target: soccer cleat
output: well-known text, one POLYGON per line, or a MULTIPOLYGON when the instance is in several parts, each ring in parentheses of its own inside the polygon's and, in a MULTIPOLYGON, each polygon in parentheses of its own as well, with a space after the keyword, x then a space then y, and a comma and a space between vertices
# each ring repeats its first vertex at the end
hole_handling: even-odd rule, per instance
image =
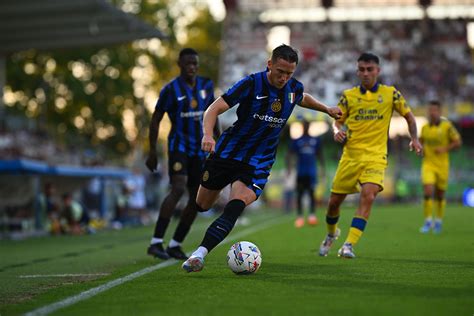
POLYGON ((355 258, 355 255, 353 251, 352 244, 348 243, 344 243, 342 247, 340 248, 338 252, 338 256, 342 258, 346 258, 350 259, 355 258))
POLYGON ((156 243, 151 245, 150 245, 147 250, 147 254, 161 259, 166 260, 170 258, 170 256, 163 248, 163 247, 162 243, 156 243))
POLYGON ((175 246, 177 247, 168 247, 166 250, 167 254, 171 257, 180 260, 187 260, 188 258, 188 257, 182 250, 180 246, 175 246))
POLYGON ((429 233, 432 227, 432 222, 430 221, 425 221, 424 225, 420 228, 420 232, 424 234, 429 233))
POLYGON ((202 270, 204 266, 204 259, 200 257, 195 256, 191 256, 182 264, 182 268, 187 272, 198 272, 202 270))
POLYGON ((309 218, 307 220, 309 225, 314 226, 318 224, 318 218, 313 214, 307 217, 309 218))
POLYGON ((304 226, 305 222, 304 218, 303 217, 299 217, 295 220, 294 224, 296 228, 302 228, 304 226))
POLYGON ((335 234, 333 235, 327 234, 326 238, 323 241, 320 246, 319 253, 320 256, 327 256, 331 247, 332 247, 333 243, 337 240, 340 235, 341 232, 339 228, 337 228, 335 234))
POLYGON ((442 230, 442 222, 438 221, 436 221, 433 228, 433 233, 436 234, 440 234, 442 230))

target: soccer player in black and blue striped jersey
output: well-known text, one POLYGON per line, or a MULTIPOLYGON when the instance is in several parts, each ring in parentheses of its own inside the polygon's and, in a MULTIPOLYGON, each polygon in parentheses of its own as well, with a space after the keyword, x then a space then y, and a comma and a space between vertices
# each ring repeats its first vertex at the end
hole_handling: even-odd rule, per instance
POLYGON ((274 49, 266 70, 246 77, 237 83, 211 105, 204 113, 202 149, 211 153, 205 164, 196 202, 200 211, 205 211, 211 207, 216 200, 220 192, 226 185, 231 184, 230 200, 225 207, 222 215, 210 225, 200 246, 181 267, 188 272, 196 272, 202 270, 204 263, 204 257, 228 235, 245 207, 257 199, 264 188, 276 157, 276 151, 280 134, 296 104, 301 106, 326 113, 333 117, 338 118, 342 111, 336 107, 330 108, 304 92, 303 84, 292 77, 298 64, 298 53, 289 45, 281 45, 274 49), (216 143, 212 134, 218 115, 228 110, 237 105, 237 121, 222 134, 216 143))
POLYGON ((292 162, 294 157, 296 157, 296 162, 297 178, 296 182, 297 204, 297 217, 295 221, 295 227, 300 228, 304 226, 305 222, 303 215, 303 198, 306 193, 308 195, 310 202, 308 218, 308 225, 317 225, 318 221, 316 214, 316 202, 314 194, 318 178, 318 170, 317 165, 318 161, 322 168, 321 169, 324 173, 324 159, 322 153, 321 138, 309 135, 310 122, 304 119, 302 120, 303 128, 303 135, 292 141, 287 154, 287 171, 292 167, 292 162))
POLYGON ((149 128, 149 143, 150 149, 146 164, 153 173, 157 167, 156 145, 160 123, 165 113, 168 113, 171 123, 171 130, 168 136, 168 153, 169 157, 168 166, 171 189, 162 203, 152 239, 147 251, 148 254, 162 259, 167 259, 171 256, 182 261, 188 258, 181 248, 181 244, 188 232, 197 214, 197 209, 195 201, 206 153, 201 150, 201 140, 203 136, 202 121, 203 113, 214 100, 214 89, 212 80, 197 75, 199 64, 198 54, 194 49, 186 48, 180 51, 178 63, 181 74, 165 86, 161 91, 149 128), (180 220, 173 237, 165 251, 163 247, 163 238, 172 215, 178 202, 187 188, 189 200, 182 213, 180 220))

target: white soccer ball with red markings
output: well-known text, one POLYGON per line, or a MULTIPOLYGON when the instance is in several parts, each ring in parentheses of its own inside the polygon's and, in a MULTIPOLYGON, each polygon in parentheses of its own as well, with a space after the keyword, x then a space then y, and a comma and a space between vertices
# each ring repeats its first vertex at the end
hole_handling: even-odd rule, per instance
POLYGON ((261 266, 262 260, 261 252, 256 245, 250 242, 246 241, 241 241, 232 245, 227 254, 227 260, 229 268, 236 274, 251 274, 256 272, 259 268, 261 266))

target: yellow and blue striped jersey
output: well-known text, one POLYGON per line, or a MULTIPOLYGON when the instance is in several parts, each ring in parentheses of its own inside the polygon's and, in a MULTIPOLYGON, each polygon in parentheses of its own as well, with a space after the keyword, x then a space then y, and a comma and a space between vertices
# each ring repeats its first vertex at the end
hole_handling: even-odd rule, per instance
POLYGON ((342 158, 369 161, 376 161, 387 162, 387 151, 388 133, 392 114, 394 110, 403 116, 411 111, 401 93, 394 87, 377 83, 372 89, 368 90, 361 86, 357 86, 344 91, 338 104, 341 109, 343 114, 339 121, 345 125, 347 137, 342 158))
POLYGON ((421 140, 423 144, 424 150, 423 162, 431 165, 437 168, 449 168, 449 152, 437 153, 435 152, 436 148, 448 146, 452 141, 460 139, 460 136, 458 132, 449 120, 442 118, 439 124, 426 124, 422 127, 421 136, 421 140))

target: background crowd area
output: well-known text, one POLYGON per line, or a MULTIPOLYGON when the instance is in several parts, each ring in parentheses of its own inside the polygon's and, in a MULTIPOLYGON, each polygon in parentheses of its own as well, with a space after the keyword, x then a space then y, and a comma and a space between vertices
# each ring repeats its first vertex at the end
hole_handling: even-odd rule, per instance
MULTIPOLYGON (((290 42, 300 50, 301 60, 295 76, 304 83, 307 91, 321 98, 329 104, 336 104, 342 91, 358 83, 355 74, 355 61, 362 51, 374 51, 381 57, 381 71, 380 81, 389 85, 396 85, 414 108, 422 107, 429 100, 437 98, 461 115, 473 113, 472 101, 474 97, 474 71, 472 50, 468 46, 466 40, 466 20, 417 20, 413 21, 370 21, 319 23, 296 23, 286 24, 290 31, 290 42)), ((262 23, 254 19, 235 17, 228 28, 226 47, 224 54, 224 70, 221 77, 221 88, 227 87, 243 76, 263 68, 268 57, 266 49, 267 43, 266 39, 275 24, 262 23)))
MULTIPOLYGON (((70 52, 60 76, 73 78, 55 86, 60 77, 49 79, 60 66, 59 58, 50 68, 51 56, 28 54, 7 55, 6 106, 0 126, 0 159, 4 161, 21 160, 39 162, 52 166, 74 166, 91 170, 100 167, 120 168, 124 173, 113 177, 50 174, 45 176, 36 173, 0 174, 0 235, 5 238, 16 232, 44 232, 56 234, 80 234, 93 233, 98 229, 150 224, 155 221, 162 200, 168 189, 166 139, 170 121, 164 120, 160 131, 159 162, 158 171, 152 174, 145 167, 144 163, 148 148, 148 125, 160 88, 179 73, 174 62, 181 46, 194 46, 201 55, 201 74, 212 78, 216 84, 216 97, 245 75, 264 70, 270 51, 269 37, 276 27, 285 27, 289 32, 288 42, 299 50, 301 59, 294 77, 305 84, 305 90, 331 106, 335 106, 343 90, 357 85, 355 60, 362 51, 372 51, 381 56, 381 83, 397 86, 417 117, 426 117, 426 106, 430 100, 439 99, 443 105, 443 115, 450 119, 462 135, 463 147, 451 153, 451 169, 447 197, 449 201, 461 202, 463 190, 474 186, 474 53, 467 43, 467 19, 389 21, 262 23, 255 12, 228 12, 222 24, 216 24, 207 12, 197 26, 219 31, 207 33, 208 37, 192 37, 192 31, 186 43, 172 39, 162 54, 140 45, 128 47, 134 52, 133 69, 122 69, 124 60, 104 48, 91 55, 90 60, 109 54, 108 65, 94 70, 104 72, 116 86, 91 87, 96 73, 86 78, 80 76, 94 65, 70 52), (28 69, 31 63, 44 60, 46 72, 51 71, 38 86, 48 85, 48 89, 29 87, 30 93, 15 91, 20 78, 32 78, 39 73, 28 69), (106 109, 104 117, 122 114, 115 122, 89 121, 106 109), (148 76, 160 78, 142 86, 138 84, 148 76), (67 109, 79 108, 74 117, 60 117, 69 113, 67 109), (121 89, 132 89, 133 96, 120 94, 121 89), (70 93, 78 82, 85 85, 76 92, 70 93), (88 97, 76 101, 82 89, 88 97), (36 111, 43 107, 55 113, 36 111), (166 69, 166 75, 152 73, 166 69), (208 65, 219 66, 216 73, 208 65), (49 107, 43 102, 53 98, 49 107), (146 90, 152 94, 148 103, 146 90), (220 61, 209 58, 210 52, 220 61), (154 61, 160 64, 148 69, 154 61), (208 42, 215 46, 199 46, 208 42)), ((298 122, 297 116, 302 115, 313 122, 325 124, 320 133, 325 164, 314 193, 318 201, 318 212, 323 212, 342 147, 332 139, 331 122, 325 115, 297 110, 282 134, 277 159, 263 194, 254 207, 265 203, 283 212, 294 212, 294 203, 285 200, 294 189, 294 184, 285 167, 285 158, 290 142, 290 125, 298 122)), ((420 174, 421 158, 408 153, 408 139, 406 132, 392 135, 389 141, 389 166, 386 173, 385 188, 380 197, 381 202, 407 202, 421 205, 422 193, 420 174)), ((220 121, 221 127, 226 128, 235 120, 230 110, 220 121)))

